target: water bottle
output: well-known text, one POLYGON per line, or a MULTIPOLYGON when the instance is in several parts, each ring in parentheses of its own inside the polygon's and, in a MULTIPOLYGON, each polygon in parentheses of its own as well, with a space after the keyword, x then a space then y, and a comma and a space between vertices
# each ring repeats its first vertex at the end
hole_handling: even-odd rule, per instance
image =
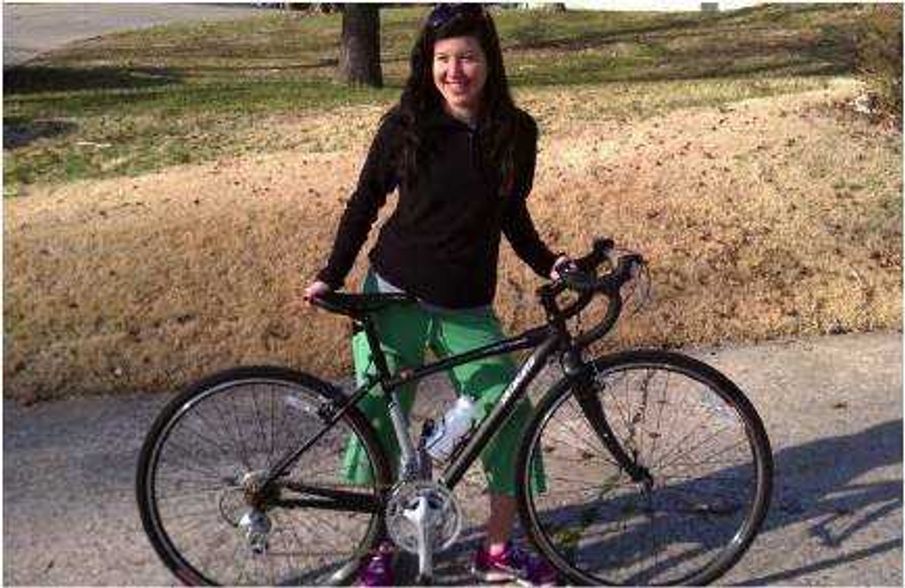
POLYGON ((449 458, 461 438, 470 430, 474 414, 474 403, 467 395, 460 396, 455 404, 443 417, 442 421, 436 424, 433 432, 425 443, 427 453, 434 459, 438 461, 443 461, 449 458))

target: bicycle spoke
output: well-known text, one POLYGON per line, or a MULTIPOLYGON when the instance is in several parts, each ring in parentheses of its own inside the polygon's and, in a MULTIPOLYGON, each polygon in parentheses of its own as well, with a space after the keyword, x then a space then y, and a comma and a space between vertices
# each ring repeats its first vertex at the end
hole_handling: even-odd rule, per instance
POLYGON ((608 465, 618 469, 619 465, 614 461, 604 456, 589 455, 585 455, 575 458, 563 457, 562 453, 560 453, 555 456, 556 461, 561 462, 565 462, 577 464, 585 464, 589 462, 601 463, 605 463, 608 465))
MULTIPOLYGON (((673 419, 670 419, 670 426, 666 427, 662 420, 662 416, 664 409, 667 404, 666 393, 669 387, 669 383, 672 373, 667 371, 664 377, 664 383, 660 393, 661 400, 658 403, 659 408, 656 421, 655 430, 658 432, 662 430, 671 430, 673 419)), ((653 441, 648 459, 652 463, 656 461, 656 451, 660 436, 658 435, 653 441)), ((675 418, 675 412, 671 415, 675 418)))
MULTIPOLYGON (((219 475, 217 471, 208 466, 199 463, 198 455, 198 451, 188 449, 179 443, 174 441, 167 447, 167 451, 177 451, 179 455, 185 458, 181 463, 182 467, 191 468, 198 472, 209 476, 218 477, 219 475), (192 465, 188 466, 190 462, 192 465)), ((170 459, 171 455, 161 456, 170 459)))
POLYGON ((648 432, 646 427, 647 413, 650 394, 650 386, 654 373, 649 369, 645 371, 645 376, 640 391, 641 399, 631 418, 633 429, 637 432, 636 436, 638 440, 637 447, 639 457, 646 455, 645 448, 645 437, 648 432))
MULTIPOLYGON (((167 448, 168 451, 175 449, 180 455, 192 458, 190 462, 184 461, 179 464, 182 469, 186 469, 199 474, 204 478, 221 478, 219 472, 206 465, 198 463, 193 454, 176 442, 172 442, 167 448)), ((160 458, 170 457, 169 453, 160 458)))
POLYGON ((212 562, 216 561, 215 555, 224 548, 228 549, 228 538, 233 533, 222 528, 220 529, 216 529, 212 532, 210 544, 213 545, 212 550, 205 556, 199 558, 201 563, 200 570, 207 570, 212 566, 212 562))
POLYGON ((222 486, 203 486, 190 489, 180 488, 181 492, 177 494, 167 493, 158 495, 161 500, 179 499, 202 494, 216 493, 222 491, 222 486))
POLYGON ((701 440, 694 439, 694 436, 700 432, 699 428, 691 427, 690 431, 682 436, 679 440, 672 444, 669 449, 662 454, 656 464, 657 468, 679 452, 687 454, 716 436, 729 429, 729 427, 725 427, 715 432, 711 432, 710 435, 701 440), (690 444, 695 442, 695 446, 690 444))
POLYGON ((574 439, 580 440, 585 448, 592 452, 599 452, 605 449, 593 429, 588 425, 582 409, 578 405, 577 401, 573 397, 563 404, 563 408, 570 407, 573 413, 572 419, 563 417, 559 422, 561 427, 565 428, 572 433, 574 439), (587 430, 582 433, 576 430, 574 424, 578 423, 587 430), (597 444, 586 445, 584 440, 596 440, 597 444))
POLYGON ((231 403, 233 408, 232 412, 233 420, 236 426, 237 435, 237 439, 240 451, 242 455, 244 464, 248 464, 247 467, 251 470, 252 468, 247 447, 245 443, 245 436, 238 418, 238 412, 235 406, 235 399, 230 396, 231 403))
MULTIPOLYGON (((630 378, 626 376, 623 380, 624 384, 624 394, 611 394, 610 398, 617 409, 615 411, 621 422, 626 432, 631 436, 632 427, 629 423, 629 411, 628 406, 623 404, 623 400, 629 396, 629 388, 630 378)), ((631 446, 626 447, 628 441, 634 441, 631 438, 622 440, 623 448, 631 456, 631 446)))
MULTIPOLYGON (((531 435, 535 446, 554 448, 545 454, 547 492, 534 495, 529 503, 535 523, 528 531, 540 534, 539 546, 552 545, 584 582, 600 584, 651 584, 711 581, 717 572, 706 567, 723 557, 745 547, 736 536, 743 531, 749 538, 753 527, 745 525, 765 504, 757 492, 756 460, 746 415, 735 406, 732 394, 713 386, 710 376, 699 378, 683 359, 681 370, 651 362, 618 364, 596 371, 597 393, 616 443, 642 468, 635 482, 626 475, 607 452, 601 457, 583 448, 588 434, 573 391, 556 405, 557 412, 536 421, 544 426, 531 435), (622 478, 611 478, 612 473, 622 473, 622 478), (565 440, 559 430, 569 431, 565 440)), ((667 353, 646 353, 638 355, 674 357, 667 353)))
MULTIPOLYGON (((219 427, 213 426, 208 422, 203 410, 198 410, 191 417, 201 422, 202 426, 205 430, 219 433, 225 431, 221 419, 219 427)), ((214 446, 220 451, 224 458, 228 459, 232 458, 231 454, 227 452, 227 448, 210 438, 209 443, 214 446)), ((200 438, 207 439, 207 436, 203 436, 194 429, 186 419, 181 425, 182 428, 191 432, 200 438)), ((228 447, 231 451, 236 451, 237 448, 231 443, 227 443, 228 447)))
POLYGON ((709 474, 702 475, 678 474, 667 474, 662 473, 658 474, 658 479, 670 480, 674 479, 681 480, 705 480, 709 482, 719 483, 722 482, 734 482, 738 484, 742 484, 742 479, 739 477, 721 476, 717 476, 709 474))
MULTIPOLYGON (((547 478, 553 481, 580 484, 586 484, 578 488, 574 488, 570 487, 570 491, 588 489, 592 489, 600 491, 602 485, 598 484, 592 484, 588 485, 588 480, 582 479, 569 478, 561 476, 552 476, 548 475, 547 478)), ((615 487, 632 487, 636 485, 632 482, 626 483, 608 483, 608 486, 615 487)))
MULTIPOLYGON (((573 445, 570 443, 571 439, 568 442, 561 437, 550 434, 552 441, 555 441, 554 447, 564 445, 566 445, 579 452, 582 457, 586 456, 595 457, 607 462, 615 467, 620 467, 609 455, 604 448, 593 447, 582 442, 573 445)), ((577 439, 582 440, 583 438, 579 436, 577 439)), ((596 434, 592 436, 596 439, 596 434)))
MULTIPOLYGON (((263 380, 220 384, 198 394, 197 399, 174 412, 173 423, 163 429, 149 490, 155 509, 153 530, 198 573, 221 584, 251 583, 266 584, 319 580, 321 574, 336 572, 338 565, 362 551, 377 527, 373 522, 380 510, 376 484, 348 484, 341 475, 346 440, 355 435, 362 440, 369 460, 374 454, 377 441, 361 437, 347 418, 341 418, 319 441, 300 454, 292 466, 292 476, 298 479, 265 499, 268 505, 257 514, 270 524, 260 527, 265 548, 256 554, 246 533, 254 527, 239 526, 238 521, 251 511, 242 490, 249 474, 261 475, 285 455, 306 443, 313 431, 323 431, 325 425, 317 415, 299 408, 310 403, 308 392, 290 383, 272 385, 270 376, 263 380)), ((385 487, 386 470, 375 470, 372 460, 367 466, 380 473, 385 487)))
MULTIPOLYGON (((683 430, 688 432, 679 432, 679 439, 676 441, 667 449, 661 455, 658 462, 663 462, 664 456, 672 454, 675 451, 683 447, 686 442, 690 438, 699 432, 699 420, 691 416, 699 416, 693 413, 689 415, 684 419, 683 418, 685 426, 683 430)), ((681 409, 675 406, 676 412, 681 412, 681 409)), ((687 402, 682 405, 683 407, 688 405, 687 402)))
MULTIPOLYGON (((711 434, 707 437, 693 445, 682 448, 678 447, 672 452, 668 454, 668 457, 674 460, 688 455, 711 441, 728 429, 724 428, 711 434)), ((663 456, 656 467, 662 467, 671 463, 670 461, 666 461, 666 456, 663 456)))
POLYGON ((740 495, 746 494, 743 488, 715 490, 704 487, 697 487, 693 490, 681 487, 677 485, 663 486, 661 491, 678 493, 687 496, 701 494, 714 497, 725 498, 736 498, 740 495))
MULTIPOLYGON (((254 421, 257 426, 257 432, 262 446, 261 452, 263 452, 263 448, 267 446, 267 437, 264 431, 263 425, 257 402, 257 390, 255 390, 250 394, 255 417, 254 421)), ((264 463, 269 463, 269 458, 268 460, 264 463)))
MULTIPOLYGON (((740 438, 728 445, 718 447, 707 453, 697 460, 697 463, 728 465, 735 464, 736 461, 717 459, 725 454, 743 447, 747 447, 747 439, 740 438)), ((678 458, 684 457, 689 453, 685 453, 678 456, 667 464, 663 465, 684 464, 689 462, 678 461, 678 458)), ((696 449, 703 448, 703 443, 697 447, 691 449, 696 449)))
POLYGON ((219 406, 215 403, 213 407, 216 411, 221 424, 221 429, 215 429, 228 434, 231 439, 231 444, 239 456, 241 462, 246 471, 252 471, 253 469, 244 451, 244 448, 241 443, 241 431, 237 428, 235 436, 232 432, 231 427, 227 424, 230 419, 225 418, 219 406))

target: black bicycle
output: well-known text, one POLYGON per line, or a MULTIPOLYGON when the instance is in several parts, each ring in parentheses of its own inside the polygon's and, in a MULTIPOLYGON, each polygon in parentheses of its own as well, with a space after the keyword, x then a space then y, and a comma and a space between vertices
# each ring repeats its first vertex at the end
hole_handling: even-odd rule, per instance
POLYGON ((340 584, 352 581, 363 557, 387 534, 401 548, 418 555, 419 582, 430 583, 434 553, 454 543, 462 522, 453 489, 550 360, 558 360, 564 376, 544 395, 524 433, 517 464, 519 513, 528 536, 568 582, 584 584, 701 584, 711 582, 729 569, 749 547, 767 512, 772 486, 772 455, 761 419, 741 391, 722 374, 702 362, 674 352, 637 350, 589 358, 588 346, 612 329, 623 308, 623 286, 640 280, 645 263, 639 254, 617 252, 606 238, 576 264, 578 269, 537 289, 547 323, 509 339, 401 373, 390 373, 371 316, 388 305, 416 303, 404 294, 356 295, 332 292, 315 302, 322 308, 348 316, 366 333, 378 373, 349 395, 333 384, 295 370, 273 367, 244 367, 212 375, 171 400, 156 420, 143 445, 137 471, 137 496, 143 525, 157 553, 180 580, 189 584, 340 584), (494 410, 464 438, 437 476, 432 475, 422 443, 414 442, 396 395, 399 386, 473 360, 532 348, 494 410), (375 386, 382 388, 401 453, 396 461, 387 455, 356 403, 375 386), (344 449, 352 437, 361 442, 372 475, 370 484, 352 484, 341 475, 344 449), (603 320, 587 331, 576 330, 573 321, 599 295, 607 302, 603 320), (530 473, 542 458, 545 488, 530 473))

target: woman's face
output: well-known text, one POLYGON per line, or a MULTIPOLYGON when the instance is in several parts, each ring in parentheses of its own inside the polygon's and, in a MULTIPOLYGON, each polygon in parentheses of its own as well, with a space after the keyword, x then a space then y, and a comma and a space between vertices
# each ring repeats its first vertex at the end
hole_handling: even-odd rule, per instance
POLYGON ((476 111, 480 105, 481 94, 487 78, 487 64, 486 57, 477 39, 469 36, 441 39, 434 44, 433 73, 434 84, 452 111, 476 111))

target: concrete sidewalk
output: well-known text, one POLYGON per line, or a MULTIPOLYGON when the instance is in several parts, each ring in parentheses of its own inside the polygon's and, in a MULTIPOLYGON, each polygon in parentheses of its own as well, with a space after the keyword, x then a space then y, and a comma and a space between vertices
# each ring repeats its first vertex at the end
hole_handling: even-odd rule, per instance
MULTIPOLYGON (((776 467, 775 488, 770 514, 751 550, 720 583, 759 585, 902 585, 902 340, 900 334, 866 334, 744 347, 689 351, 724 372, 746 392, 764 419, 773 447, 776 467)), ((141 529, 133 489, 136 462, 140 444, 158 410, 170 394, 75 399, 26 407, 4 401, 4 583, 18 585, 174 585, 174 580, 160 562, 141 529)), ((462 540, 438 560, 438 582, 470 583, 466 570, 486 512, 485 499, 477 493, 463 497, 466 518, 462 540)), ((446 388, 439 395, 448 400, 452 393, 446 388)))

